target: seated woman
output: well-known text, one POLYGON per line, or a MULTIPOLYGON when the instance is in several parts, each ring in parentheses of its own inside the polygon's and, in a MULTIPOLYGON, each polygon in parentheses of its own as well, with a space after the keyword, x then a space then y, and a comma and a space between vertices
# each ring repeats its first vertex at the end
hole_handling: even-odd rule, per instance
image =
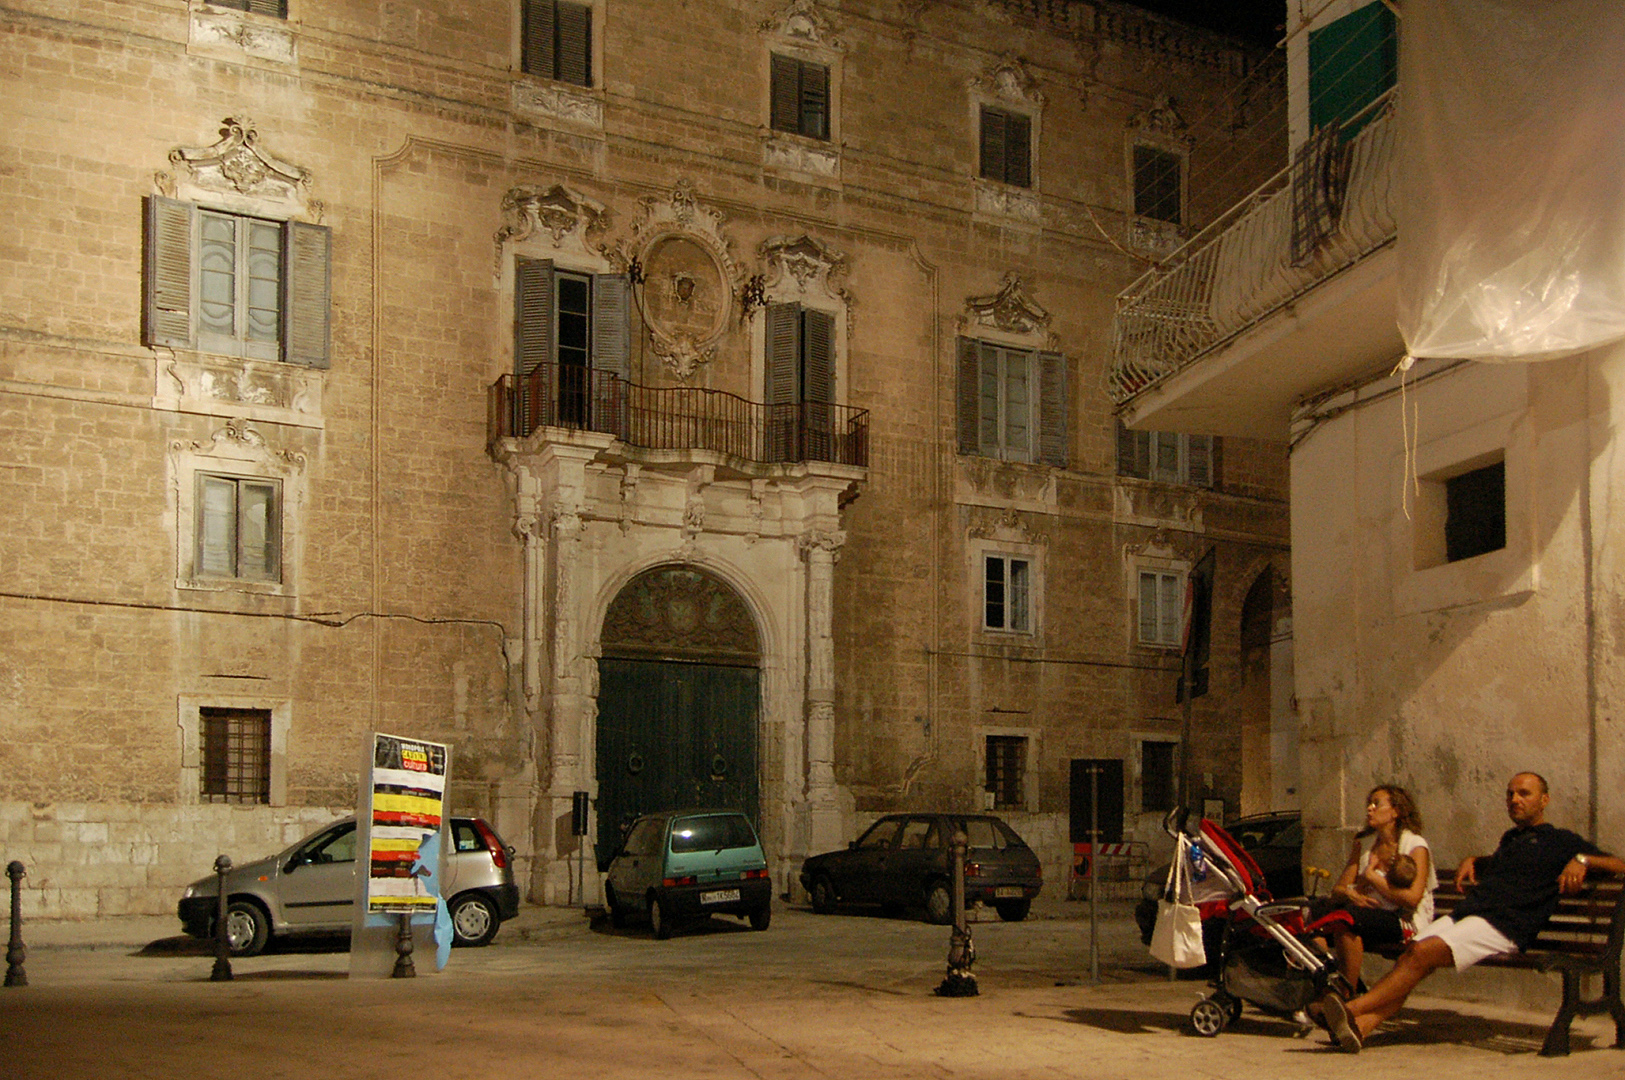
POLYGON ((1420 836, 1421 818, 1409 793, 1397 785, 1381 785, 1371 790, 1366 807, 1366 827, 1356 835, 1347 863, 1334 888, 1327 909, 1346 909, 1350 921, 1335 921, 1322 930, 1330 939, 1350 992, 1358 988, 1365 948, 1402 943, 1427 926, 1433 916, 1433 893, 1438 883, 1427 842, 1420 836))

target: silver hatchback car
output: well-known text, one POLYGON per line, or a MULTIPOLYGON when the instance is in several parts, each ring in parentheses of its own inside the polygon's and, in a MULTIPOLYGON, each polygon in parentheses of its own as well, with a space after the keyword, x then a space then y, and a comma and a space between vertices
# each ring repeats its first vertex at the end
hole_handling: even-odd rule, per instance
MULTIPOLYGON (((351 816, 326 826, 276 855, 234 867, 226 876, 228 942, 234 956, 251 956, 263 951, 271 937, 348 932, 352 927, 356 889, 356 821, 351 816)), ((441 895, 446 896, 457 945, 482 946, 492 941, 502 922, 518 914, 518 893, 512 870, 513 849, 481 818, 455 817, 448 819, 450 843, 441 895)), ((196 937, 213 937, 218 904, 218 877, 212 874, 187 886, 177 907, 185 932, 196 937)))

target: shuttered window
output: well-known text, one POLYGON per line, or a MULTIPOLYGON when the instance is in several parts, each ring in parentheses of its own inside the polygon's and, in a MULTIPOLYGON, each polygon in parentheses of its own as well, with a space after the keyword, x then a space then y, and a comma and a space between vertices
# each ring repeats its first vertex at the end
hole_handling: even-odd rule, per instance
POLYGON ((1182 180, 1184 158, 1177 153, 1145 145, 1136 145, 1133 149, 1134 185, 1134 211, 1136 215, 1176 224, 1181 224, 1183 203, 1182 180))
POLYGON ((1138 626, 1138 640, 1144 644, 1176 647, 1182 644, 1181 640, 1184 591, 1184 574, 1144 570, 1139 573, 1138 626))
POLYGON ((827 407, 835 403, 834 315, 794 303, 771 303, 767 307, 764 370, 764 400, 769 406, 766 455, 769 461, 834 460, 837 440, 845 433, 834 431, 834 410, 827 407))
POLYGON ((280 487, 278 481, 208 474, 197 475, 195 576, 200 577, 272 582, 280 581, 281 522, 280 487))
POLYGON ((586 87, 592 86, 591 43, 592 11, 590 5, 560 0, 523 0, 522 67, 524 73, 586 87))
POLYGON ((1169 432, 1134 431, 1118 424, 1118 474, 1163 483, 1205 488, 1214 486, 1215 438, 1211 436, 1191 435, 1169 432))
POLYGON ((1061 353, 1019 349, 963 338, 959 342, 958 387, 958 433, 961 453, 1021 461, 1037 461, 1057 467, 1067 467, 1069 452, 1067 417, 1066 366, 1061 353))
POLYGON ((1031 588, 1031 563, 1026 559, 1000 555, 986 555, 984 559, 984 615, 983 624, 985 629, 1029 633, 1032 629, 1030 596, 1031 588))
POLYGON ((517 400, 519 430, 529 432, 538 424, 582 427, 615 432, 620 418, 604 411, 625 397, 609 391, 606 377, 630 378, 630 326, 629 283, 626 275, 594 275, 557 268, 552 261, 521 257, 516 260, 514 334, 515 373, 522 379, 517 400))
POLYGON ((171 199, 153 197, 148 199, 146 220, 144 340, 146 344, 323 367, 329 365, 331 233, 326 227, 299 222, 282 222, 207 209, 171 199))
POLYGON ((1022 187, 1031 187, 1031 122, 1029 117, 997 108, 982 106, 980 112, 980 176, 985 179, 1022 187))
POLYGON ((829 69, 827 65, 778 54, 771 54, 771 126, 774 130, 785 131, 821 140, 829 140, 829 69))
POLYGON ((287 18, 287 0, 209 0, 210 6, 244 11, 279 18, 287 18))

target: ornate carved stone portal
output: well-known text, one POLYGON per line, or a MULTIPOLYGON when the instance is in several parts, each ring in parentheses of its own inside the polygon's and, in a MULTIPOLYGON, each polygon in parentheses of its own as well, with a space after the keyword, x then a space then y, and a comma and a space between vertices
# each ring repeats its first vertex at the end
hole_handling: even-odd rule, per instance
POLYGON ((755 662, 761 653, 754 620, 737 593, 714 575, 700 569, 681 566, 662 566, 640 573, 619 592, 606 613, 602 638, 604 655, 631 658, 671 658, 755 662))

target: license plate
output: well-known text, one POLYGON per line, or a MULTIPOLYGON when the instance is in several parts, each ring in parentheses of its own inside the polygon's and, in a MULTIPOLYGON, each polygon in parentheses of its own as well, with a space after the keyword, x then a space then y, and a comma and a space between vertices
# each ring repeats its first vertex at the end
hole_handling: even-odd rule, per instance
POLYGON ((1013 898, 1018 899, 1023 896, 1023 889, 1019 887, 1005 886, 1007 887, 997 887, 994 891, 995 898, 1000 899, 1013 898))
POLYGON ((741 892, 738 888, 709 891, 700 893, 699 900, 700 904, 712 904, 728 902, 735 902, 741 900, 741 892))

